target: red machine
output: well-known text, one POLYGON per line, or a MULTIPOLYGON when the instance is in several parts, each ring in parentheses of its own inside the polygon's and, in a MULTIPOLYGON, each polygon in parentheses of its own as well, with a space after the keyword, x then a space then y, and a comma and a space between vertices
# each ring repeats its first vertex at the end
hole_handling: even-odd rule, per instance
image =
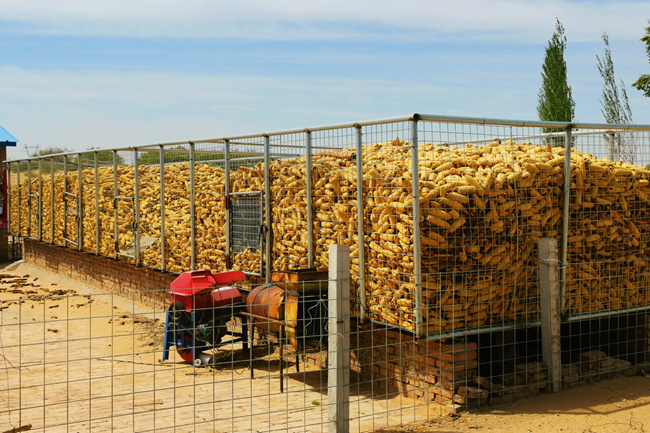
POLYGON ((230 285, 247 277, 240 271, 230 271, 214 274, 207 270, 198 270, 183 273, 171 283, 170 288, 171 303, 167 310, 164 343, 163 361, 169 359, 169 348, 175 346, 178 353, 183 360, 199 365, 202 363, 201 354, 205 350, 240 341, 247 342, 242 337, 246 335, 247 330, 245 324, 242 328, 242 333, 231 333, 233 338, 224 343, 222 339, 227 331, 227 323, 235 316, 239 315, 245 308, 240 291, 230 285))

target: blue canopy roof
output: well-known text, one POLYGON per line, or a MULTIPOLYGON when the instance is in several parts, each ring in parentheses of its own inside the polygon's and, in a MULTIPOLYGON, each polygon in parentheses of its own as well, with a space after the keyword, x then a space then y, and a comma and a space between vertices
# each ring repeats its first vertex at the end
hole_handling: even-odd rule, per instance
POLYGON ((16 146, 18 140, 16 138, 0 125, 0 146, 16 146))

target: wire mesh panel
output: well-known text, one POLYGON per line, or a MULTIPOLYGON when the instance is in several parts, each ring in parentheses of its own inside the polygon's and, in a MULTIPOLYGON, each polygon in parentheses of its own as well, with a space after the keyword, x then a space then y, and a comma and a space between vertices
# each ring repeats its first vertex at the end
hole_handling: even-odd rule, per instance
POLYGON ((306 268, 310 267, 309 230, 307 219, 308 211, 306 181, 307 172, 306 143, 306 134, 299 133, 270 137, 271 171, 271 195, 273 250, 274 257, 273 264, 273 270, 285 270, 306 268))
POLYGON ((210 269, 214 271, 220 271, 227 270, 226 235, 227 230, 226 219, 225 154, 225 145, 221 143, 197 143, 195 149, 195 171, 196 175, 195 184, 195 194, 196 260, 198 269, 210 269))
POLYGON ((97 243, 97 223, 96 219, 97 207, 97 203, 95 195, 95 152, 90 153, 82 153, 78 156, 81 167, 81 203, 83 204, 81 209, 82 239, 81 249, 87 251, 95 252, 97 243))
MULTIPOLYGON (((66 204, 65 199, 65 157, 61 156, 59 157, 53 157, 54 163, 53 176, 54 174, 54 185, 49 187, 53 190, 53 194, 50 198, 50 205, 53 209, 51 216, 53 218, 51 222, 54 230, 53 243, 56 245, 65 245, 65 235, 64 237, 66 219, 65 214, 65 208, 66 204), (54 200, 54 206, 51 205, 52 199, 54 200)), ((52 179, 50 179, 50 185, 52 185, 52 179)), ((51 226, 49 230, 53 230, 51 226)))
POLYGON ((160 245, 161 239, 161 196, 160 192, 161 182, 160 146, 138 149, 137 155, 138 175, 138 187, 136 193, 138 197, 138 252, 140 256, 140 263, 145 266, 162 269, 160 245))
POLYGON ((87 201, 92 201, 97 214, 87 217, 95 219, 95 225, 98 221, 99 231, 97 240, 97 233, 88 233, 89 237, 96 239, 95 242, 99 242, 99 253, 105 256, 112 257, 116 257, 116 239, 115 220, 116 202, 115 179, 117 171, 113 167, 123 162, 123 157, 116 151, 100 151, 97 157, 98 163, 96 173, 93 166, 93 175, 97 183, 96 189, 93 181, 93 195, 85 197, 87 201))
POLYGON ((647 142, 648 132, 627 131, 614 128, 608 130, 583 128, 573 133, 573 147, 571 151, 571 195, 570 206, 571 218, 568 224, 566 283, 563 299, 563 311, 569 323, 564 325, 563 362, 568 370, 581 371, 583 376, 601 376, 603 371, 619 369, 647 359, 646 314, 650 299, 648 291, 649 282, 646 267, 648 256, 647 245, 649 174, 645 167, 648 162, 647 150, 638 144, 647 142))
POLYGON ((36 239, 40 238, 42 220, 41 209, 42 202, 41 181, 41 163, 38 159, 34 164, 30 164, 29 176, 32 180, 28 189, 28 212, 29 216, 28 227, 28 236, 36 239))
POLYGON ((355 130, 350 128, 324 131, 315 131, 311 133, 313 206, 314 216, 314 244, 315 266, 319 268, 327 268, 328 258, 328 249, 330 244, 353 245, 357 227, 356 186, 357 174, 355 151, 355 130))
POLYGON ((134 157, 133 152, 120 152, 116 169, 113 174, 114 183, 113 188, 114 212, 113 219, 115 235, 115 257, 121 260, 135 262, 136 249, 135 249, 136 214, 137 210, 135 205, 136 197, 135 178, 134 157))
POLYGON ((246 192, 244 193, 233 193, 229 196, 231 249, 229 253, 233 256, 233 268, 259 275, 263 273, 262 262, 263 247, 264 197, 262 192, 246 192))
POLYGON ((8 220, 8 232, 15 235, 19 234, 19 217, 20 213, 19 198, 18 192, 21 185, 19 174, 19 169, 20 163, 18 162, 7 163, 8 175, 8 183, 9 187, 7 193, 8 193, 7 202, 9 207, 8 212, 9 217, 8 220))
POLYGON ((365 229, 365 248, 367 252, 366 289, 369 296, 367 300, 369 310, 373 319, 386 324, 398 326, 415 331, 415 318, 413 314, 414 288, 413 211, 411 172, 411 145, 404 138, 409 136, 409 123, 404 123, 373 126, 363 131, 364 142, 369 144, 363 148, 363 162, 365 229))
POLYGON ((189 145, 178 145, 166 146, 164 150, 164 196, 163 200, 164 212, 164 227, 165 241, 164 245, 166 269, 173 272, 182 272, 191 268, 191 254, 190 223, 191 219, 190 204, 190 152, 189 145))
POLYGON ((63 199, 64 204, 63 215, 63 230, 64 246, 70 246, 77 247, 80 239, 79 223, 82 217, 82 205, 81 198, 79 194, 79 161, 78 156, 69 156, 64 159, 63 199))
POLYGON ((55 218, 53 217, 54 206, 52 182, 54 178, 54 158, 44 158, 41 162, 41 192, 42 196, 41 201, 41 210, 42 214, 41 225, 41 239, 45 242, 52 242, 52 225, 55 218))
POLYGON ((490 127, 456 124, 451 132, 446 124, 432 122, 423 124, 420 151, 420 190, 423 209, 422 240, 425 308, 428 312, 428 328, 434 332, 468 329, 536 319, 538 311, 537 266, 537 241, 544 236, 557 236, 557 223, 561 215, 559 197, 563 181, 549 165, 547 170, 542 161, 554 158, 550 149, 530 142, 538 131, 532 128, 490 127))
POLYGON ((263 274, 265 260, 263 244, 264 239, 265 203, 264 191, 266 186, 264 164, 264 142, 259 138, 243 140, 233 140, 228 143, 229 149, 228 158, 231 187, 228 192, 229 222, 229 260, 232 268, 259 275, 263 274))

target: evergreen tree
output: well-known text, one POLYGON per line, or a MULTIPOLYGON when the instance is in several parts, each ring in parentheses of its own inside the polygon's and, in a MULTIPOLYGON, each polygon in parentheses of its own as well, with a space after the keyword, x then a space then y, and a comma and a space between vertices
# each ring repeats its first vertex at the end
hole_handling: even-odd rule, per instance
MULTIPOLYGON (((564 28, 559 20, 556 20, 556 29, 546 49, 544 61, 542 68, 542 85, 538 94, 538 104, 537 108, 539 119, 543 121, 560 121, 569 122, 573 120, 575 104, 572 98, 571 88, 568 84, 567 79, 567 68, 564 56, 567 40, 564 34, 564 28)), ((559 137, 553 142, 559 145, 563 145, 563 138, 559 137)), ((545 129, 545 132, 551 132, 562 131, 555 129, 545 129)))
MULTIPOLYGON (((633 83, 632 86, 644 92, 645 97, 650 97, 650 75, 644 74, 640 75, 636 82, 633 83)), ((646 34, 641 39, 646 45, 646 52, 650 60, 650 26, 645 28, 646 34)))

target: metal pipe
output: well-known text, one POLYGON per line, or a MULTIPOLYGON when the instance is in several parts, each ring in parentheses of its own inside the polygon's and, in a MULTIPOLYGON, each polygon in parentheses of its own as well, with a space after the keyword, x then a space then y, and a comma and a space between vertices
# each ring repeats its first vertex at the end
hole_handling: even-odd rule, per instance
POLYGON ((365 270, 365 241, 363 183, 362 133, 362 129, 360 125, 356 125, 356 163, 357 185, 357 233, 359 281, 360 303, 360 320, 365 322, 367 313, 365 270))
POLYGON ((314 235, 313 212, 313 202, 312 179, 312 152, 311 131, 306 129, 306 195, 307 217, 308 245, 308 268, 314 268, 314 235))
POLYGON ((19 236, 21 236, 22 235, 21 230, 21 220, 20 216, 21 212, 21 197, 20 190, 21 192, 20 177, 20 162, 18 162, 17 165, 17 203, 18 209, 17 213, 16 213, 18 217, 17 226, 17 231, 19 236))
POLYGON ((159 154, 160 176, 160 237, 161 259, 161 271, 165 273, 166 267, 165 235, 165 191, 164 172, 165 168, 164 159, 164 146, 159 144, 159 154))
MULTIPOLYGON (((488 333, 501 332, 507 330, 523 329, 541 326, 541 320, 536 320, 534 321, 524 321, 516 322, 495 326, 490 326, 482 328, 475 328, 463 330, 453 330, 424 336, 418 341, 436 341, 451 338, 457 338, 488 333)), ((403 329, 395 325, 387 325, 382 322, 372 320, 372 322, 388 328, 403 329)))
POLYGON ((230 269, 231 264, 230 263, 231 237, 230 228, 231 226, 230 217, 231 219, 230 210, 230 144, 229 140, 225 140, 224 155, 224 188, 226 204, 225 202, 226 211, 225 215, 226 225, 226 237, 225 256, 226 268, 230 269))
POLYGON ((265 280, 267 284, 271 284, 272 264, 272 226, 271 203, 271 188, 270 165, 270 141, 269 136, 264 136, 264 160, 265 204, 265 216, 266 220, 265 229, 265 245, 266 263, 265 280))
POLYGON ((564 313, 565 305, 566 283, 566 278, 568 262, 568 240, 569 218, 570 199, 571 177, 571 155, 572 129, 570 125, 566 129, 565 145, 564 172, 563 203, 562 204, 562 226, 560 252, 559 281, 560 311, 564 313))
POLYGON ((50 168, 51 174, 50 181, 51 185, 50 188, 51 192, 50 197, 50 217, 51 221, 50 228, 50 243, 51 245, 55 244, 55 158, 51 156, 50 161, 50 168))
MULTIPOLYGON (((12 210, 11 199, 12 195, 11 194, 12 185, 11 180, 11 164, 6 162, 7 174, 7 194, 8 192, 7 205, 6 214, 8 218, 8 233, 14 235, 14 223, 11 217, 11 208, 12 210)), ((17 215, 21 214, 18 210, 17 215)), ((16 189, 19 190, 19 187, 16 189)))
POLYGON ((98 176, 99 160, 98 151, 94 151, 94 179, 95 201, 95 226, 96 248, 96 255, 100 256, 100 229, 99 206, 99 183, 98 176))
POLYGON ((67 248, 68 238, 68 193, 67 188, 68 184, 68 180, 67 176, 68 172, 68 158, 66 154, 63 161, 64 165, 63 198, 64 203, 63 216, 64 227, 63 228, 63 246, 67 248))
POLYGON ((38 217, 37 224, 37 239, 39 242, 42 241, 42 192, 43 191, 42 184, 43 181, 42 176, 42 159, 39 159, 38 166, 38 176, 39 180, 38 185, 37 213, 38 217))
POLYGON ((413 237, 414 252, 413 256, 414 264, 415 294, 414 304, 416 320, 416 336, 423 336, 424 330, 422 300, 422 285, 421 262, 420 214, 419 193, 419 167, 418 152, 419 148, 418 143, 418 119, 414 118, 410 123, 411 127, 411 140, 412 184, 413 214, 413 237))
POLYGON ((31 160, 27 160, 27 182, 28 204, 28 208, 27 231, 27 237, 30 238, 31 236, 31 229, 32 209, 32 205, 31 182, 31 160))
POLYGON ((139 177, 138 154, 138 150, 134 149, 133 153, 134 161, 134 194, 133 217, 134 221, 133 225, 134 237, 134 245, 135 265, 138 266, 141 264, 140 251, 140 243, 139 220, 140 209, 139 202, 139 177))
MULTIPOLYGON (((522 127, 553 128, 565 129, 569 127, 584 129, 600 129, 605 130, 616 129, 624 131, 646 131, 650 128, 650 124, 637 124, 633 125, 625 124, 579 123, 536 121, 524 121, 518 120, 447 116, 424 114, 414 114, 405 116, 326 126, 307 128, 311 131, 326 131, 357 127, 355 125, 368 126, 408 121, 416 118, 420 120, 470 124, 491 125, 500 125, 522 127)), ((248 140, 258 138, 262 138, 266 135, 271 136, 280 136, 304 132, 305 129, 295 129, 262 134, 235 136, 225 139, 221 138, 217 139, 194 140, 194 143, 219 143, 228 140, 232 142, 236 140, 248 140)), ((149 148, 161 143, 151 143, 135 147, 117 148, 114 151, 125 150, 132 150, 136 148, 149 148)), ((186 144, 186 142, 168 142, 162 144, 172 146, 186 144)), ((65 156, 65 152, 53 156, 65 156)), ((6 162, 17 162, 21 160, 10 160, 6 162)))
POLYGON ((77 248, 80 252, 83 248, 83 214, 82 189, 83 185, 82 178, 82 155, 80 152, 78 155, 78 183, 77 206, 77 248))
POLYGON ((487 125, 499 125, 504 126, 527 127, 562 129, 572 128, 585 129, 601 129, 605 130, 614 129, 619 129, 627 131, 638 130, 648 130, 650 125, 636 124, 635 125, 625 124, 589 123, 558 122, 552 121, 526 121, 507 119, 468 117, 444 116, 440 115, 414 114, 412 118, 416 117, 420 120, 429 121, 437 121, 451 123, 461 123, 487 125))
POLYGON ((195 270, 196 261, 195 240, 196 231, 195 222, 195 150, 195 145, 190 140, 189 145, 190 173, 190 241, 190 269, 195 270))
POLYGON ((624 310, 606 311, 600 311, 588 313, 581 314, 567 317, 565 321, 569 322, 590 319, 608 317, 619 315, 629 315, 630 313, 639 312, 650 310, 650 305, 643 305, 645 306, 640 306, 625 308, 624 310))
POLYGON ((119 254, 119 241, 118 218, 119 217, 118 210, 118 198, 117 200, 118 192, 118 163, 117 165, 118 157, 117 150, 113 150, 113 183, 114 181, 113 190, 114 216, 114 258, 118 260, 119 254))

